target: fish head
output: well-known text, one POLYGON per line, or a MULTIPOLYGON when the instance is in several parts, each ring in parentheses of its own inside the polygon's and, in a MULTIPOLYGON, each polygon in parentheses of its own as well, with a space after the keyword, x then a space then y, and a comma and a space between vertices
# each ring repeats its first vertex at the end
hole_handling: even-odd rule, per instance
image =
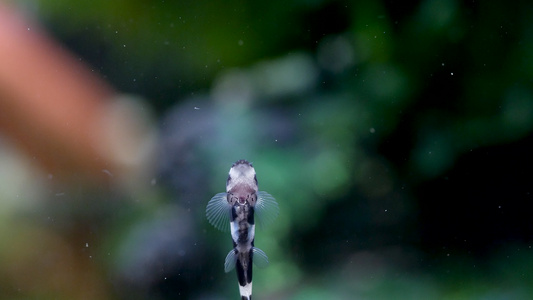
POLYGON ((251 190, 254 192, 258 192, 257 179, 255 170, 252 165, 252 164, 245 160, 239 160, 233 164, 229 171, 227 182, 227 192, 243 190, 251 190))
POLYGON ((239 160, 232 165, 228 175, 227 185, 228 201, 233 205, 242 205, 240 206, 249 205, 254 206, 257 199, 256 193, 258 192, 256 173, 251 163, 245 160, 239 160))

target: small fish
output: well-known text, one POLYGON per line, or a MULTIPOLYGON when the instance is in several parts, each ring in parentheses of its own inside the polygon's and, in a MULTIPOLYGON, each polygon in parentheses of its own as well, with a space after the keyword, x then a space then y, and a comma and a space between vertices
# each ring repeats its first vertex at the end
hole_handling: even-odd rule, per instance
POLYGON ((237 273, 241 300, 251 300, 252 290, 252 262, 259 267, 267 267, 268 259, 265 253, 254 246, 255 230, 256 221, 260 228, 272 224, 279 212, 279 208, 275 199, 269 194, 258 189, 256 173, 251 163, 245 160, 239 160, 232 165, 226 184, 226 193, 217 193, 209 202, 206 209, 206 217, 213 226, 222 231, 230 230, 234 248, 228 254, 225 260, 225 272, 229 272, 235 268, 237 273))

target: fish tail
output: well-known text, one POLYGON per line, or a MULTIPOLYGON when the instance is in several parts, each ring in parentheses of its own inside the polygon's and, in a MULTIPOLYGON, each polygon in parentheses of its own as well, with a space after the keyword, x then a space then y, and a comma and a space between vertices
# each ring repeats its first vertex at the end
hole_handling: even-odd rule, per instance
POLYGON ((236 269, 239 285, 239 289, 241 297, 241 300, 251 300, 252 292, 252 267, 251 250, 248 255, 239 257, 236 264, 236 269))
POLYGON ((248 286, 244 286, 246 287, 239 286, 240 290, 241 298, 241 300, 251 300, 252 298, 251 292, 252 288, 252 283, 249 283, 248 286))

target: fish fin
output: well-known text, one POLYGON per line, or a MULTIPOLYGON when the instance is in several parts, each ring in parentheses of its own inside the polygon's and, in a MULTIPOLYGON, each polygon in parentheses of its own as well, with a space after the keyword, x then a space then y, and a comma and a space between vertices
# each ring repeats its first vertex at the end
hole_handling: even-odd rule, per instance
POLYGON ((212 224, 216 228, 224 232, 229 231, 230 223, 231 206, 227 200, 227 193, 219 193, 213 196, 207 205, 206 210, 206 216, 210 224, 212 224))
POLYGON ((225 272, 227 273, 234 269, 236 265, 237 259, 236 250, 234 249, 232 249, 228 254, 226 257, 224 267, 225 272))
POLYGON ((253 258, 253 262, 257 267, 262 268, 266 268, 269 264, 268 258, 264 251, 261 250, 261 249, 254 247, 252 248, 253 258))
POLYGON ((259 225, 259 228, 263 229, 273 223, 277 217, 279 213, 279 208, 277 203, 274 197, 267 193, 263 191, 259 191, 257 194, 257 201, 254 210, 257 224, 259 225))

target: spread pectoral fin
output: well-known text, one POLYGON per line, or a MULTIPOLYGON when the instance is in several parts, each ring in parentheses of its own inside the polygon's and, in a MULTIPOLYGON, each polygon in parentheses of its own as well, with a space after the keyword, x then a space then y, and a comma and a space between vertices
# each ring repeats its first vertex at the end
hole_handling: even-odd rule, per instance
POLYGON ((277 203, 274 197, 267 193, 263 191, 259 191, 257 194, 257 202, 254 208, 255 213, 256 221, 260 228, 264 228, 269 225, 272 224, 277 217, 279 213, 279 208, 277 203))
POLYGON ((234 269, 236 265, 237 258, 236 251, 235 249, 232 249, 228 254, 226 257, 224 267, 225 272, 227 273, 234 269))
POLYGON ((268 258, 264 251, 263 251, 258 248, 254 247, 252 248, 253 258, 253 262, 257 267, 262 268, 266 268, 269 264, 268 258))
POLYGON ((231 205, 227 202, 227 193, 219 193, 212 197, 212 198, 207 205, 206 212, 206 216, 210 224, 211 224, 216 228, 222 231, 226 232, 229 230, 230 224, 231 205))

